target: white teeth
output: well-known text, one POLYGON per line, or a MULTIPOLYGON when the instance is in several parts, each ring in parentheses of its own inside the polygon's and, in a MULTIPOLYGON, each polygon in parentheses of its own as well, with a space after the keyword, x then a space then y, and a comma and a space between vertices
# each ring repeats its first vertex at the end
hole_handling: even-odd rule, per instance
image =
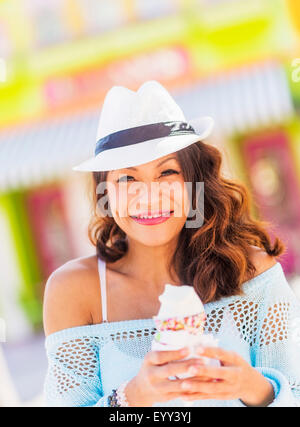
POLYGON ((158 214, 150 216, 140 216, 137 218, 143 219, 147 219, 158 218, 162 216, 165 217, 170 215, 170 212, 166 212, 168 213, 165 213, 161 215, 158 214))
POLYGON ((144 219, 148 219, 157 218, 161 216, 162 215, 155 215, 151 216, 141 216, 138 218, 144 219))

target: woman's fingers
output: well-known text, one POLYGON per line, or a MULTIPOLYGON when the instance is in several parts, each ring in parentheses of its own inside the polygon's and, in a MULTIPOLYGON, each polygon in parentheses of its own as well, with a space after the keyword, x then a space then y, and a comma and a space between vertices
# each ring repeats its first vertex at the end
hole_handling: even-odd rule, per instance
POLYGON ((146 363, 152 365, 162 365, 164 364, 172 361, 181 359, 189 355, 189 349, 187 348, 182 348, 184 349, 168 351, 167 350, 163 351, 152 351, 148 352, 145 358, 146 363))
MULTIPOLYGON (((188 389, 186 389, 182 388, 182 384, 186 381, 189 381, 184 379, 179 379, 173 380, 165 379, 157 380, 156 383, 156 387, 158 387, 162 393, 180 393, 178 394, 183 395, 186 393, 193 393, 197 392, 199 393, 201 392, 210 393, 211 388, 205 388, 204 386, 209 384, 210 383, 214 385, 210 378, 208 381, 202 381, 202 378, 197 378, 197 383, 202 385, 199 388, 192 386, 189 385, 188 389)), ((212 388, 213 392, 215 392, 215 388, 212 388)))
POLYGON ((215 381, 203 382, 199 379, 195 381, 189 380, 190 381, 185 380, 183 384, 181 386, 182 391, 185 392, 193 393, 216 394, 229 392, 232 388, 231 384, 225 381, 215 381))
POLYGON ((193 371, 189 372, 195 377, 199 380, 198 376, 199 377, 205 377, 210 379, 211 380, 216 379, 225 380, 230 382, 234 382, 238 377, 238 375, 240 375, 241 370, 240 368, 232 367, 219 367, 200 365, 198 366, 193 366, 193 371))
MULTIPOLYGON (((174 362, 170 362, 164 365, 154 367, 155 371, 155 376, 159 378, 165 379, 171 376, 176 376, 180 374, 188 373, 188 370, 192 367, 202 367, 200 366, 204 364, 202 360, 193 358, 194 359, 185 360, 174 362)), ((192 376, 191 373, 190 376, 192 376)))
POLYGON ((179 395, 183 395, 186 391, 181 388, 181 383, 182 385, 183 380, 178 379, 176 380, 172 380, 165 379, 161 380, 156 384, 159 388, 161 392, 165 394, 172 393, 178 393, 179 395))
POLYGON ((216 394, 212 396, 211 394, 199 393, 189 393, 191 394, 186 394, 181 396, 181 399, 185 401, 207 400, 232 400, 232 396, 228 393, 222 393, 216 394))
POLYGON ((223 362, 224 366, 238 366, 244 364, 245 362, 240 355, 236 353, 231 351, 227 351, 221 348, 217 347, 200 347, 196 349, 196 353, 201 356, 219 360, 223 362))

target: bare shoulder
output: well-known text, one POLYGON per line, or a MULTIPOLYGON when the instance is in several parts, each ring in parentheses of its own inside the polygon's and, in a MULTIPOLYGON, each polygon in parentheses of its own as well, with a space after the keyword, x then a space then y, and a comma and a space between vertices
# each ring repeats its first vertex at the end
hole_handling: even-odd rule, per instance
POLYGON ((54 271, 47 280, 44 297, 43 315, 45 335, 47 336, 52 333, 71 327, 80 326, 92 323, 92 302, 94 299, 95 289, 100 287, 95 282, 99 280, 97 272, 97 259, 95 255, 88 257, 83 257, 74 259, 67 262, 54 271))
POLYGON ((254 265, 256 269, 256 271, 254 277, 258 276, 264 272, 269 269, 277 263, 277 261, 275 257, 268 254, 265 250, 255 246, 251 246, 252 251, 251 254, 251 260, 254 265))

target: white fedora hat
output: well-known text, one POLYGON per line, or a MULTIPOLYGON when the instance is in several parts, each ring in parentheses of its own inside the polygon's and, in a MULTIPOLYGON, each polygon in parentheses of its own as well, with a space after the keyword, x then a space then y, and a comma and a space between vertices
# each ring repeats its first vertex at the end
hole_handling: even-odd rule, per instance
POLYGON ((72 168, 73 170, 89 172, 94 171, 106 171, 135 166, 149 162, 182 149, 209 136, 215 123, 212 118, 207 116, 198 118, 187 122, 182 111, 168 92, 159 82, 152 80, 144 83, 136 92, 121 86, 113 86, 106 95, 103 105, 98 126, 95 155, 72 168))

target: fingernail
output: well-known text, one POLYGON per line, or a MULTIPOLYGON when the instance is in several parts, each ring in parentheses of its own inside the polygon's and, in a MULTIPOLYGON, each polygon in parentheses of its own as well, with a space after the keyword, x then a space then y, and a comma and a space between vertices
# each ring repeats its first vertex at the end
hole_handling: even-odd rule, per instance
POLYGON ((203 347, 202 346, 198 346, 196 350, 198 354, 202 354, 204 351, 203 347))

